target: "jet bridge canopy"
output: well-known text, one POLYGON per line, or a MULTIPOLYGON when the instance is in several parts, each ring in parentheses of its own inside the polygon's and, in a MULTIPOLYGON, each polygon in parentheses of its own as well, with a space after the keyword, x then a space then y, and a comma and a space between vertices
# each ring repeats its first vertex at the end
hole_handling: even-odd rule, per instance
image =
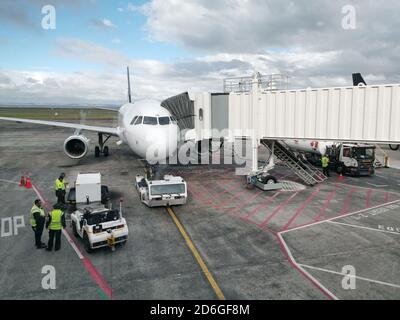
MULTIPOLYGON (((288 139, 305 139, 318 140, 400 144, 400 84, 377 85, 291 90, 263 90, 255 80, 251 92, 230 92, 226 116, 229 130, 225 137, 231 140, 237 137, 254 137, 258 140, 265 139, 279 140, 288 139)), ((194 122, 198 140, 209 138, 205 131, 213 129, 211 120, 212 100, 212 94, 208 93, 194 94, 194 122), (202 117, 198 117, 200 110, 202 117)))

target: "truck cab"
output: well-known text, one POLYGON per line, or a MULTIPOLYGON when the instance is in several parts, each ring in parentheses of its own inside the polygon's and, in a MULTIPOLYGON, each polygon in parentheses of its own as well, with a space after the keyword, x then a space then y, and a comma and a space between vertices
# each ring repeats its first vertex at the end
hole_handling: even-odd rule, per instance
POLYGON ((330 159, 330 165, 332 169, 339 173, 347 174, 357 176, 368 176, 373 175, 375 171, 374 167, 375 159, 375 151, 376 147, 372 145, 364 144, 354 144, 345 143, 341 144, 335 145, 327 148, 327 154, 330 159))

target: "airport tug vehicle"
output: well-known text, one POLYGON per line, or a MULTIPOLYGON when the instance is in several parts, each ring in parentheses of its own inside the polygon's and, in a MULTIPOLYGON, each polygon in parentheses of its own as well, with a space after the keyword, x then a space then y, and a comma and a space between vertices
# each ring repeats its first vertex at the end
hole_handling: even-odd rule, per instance
POLYGON ((145 204, 149 207, 173 206, 186 204, 187 200, 187 185, 183 178, 179 176, 165 175, 162 180, 153 180, 150 175, 142 176, 144 175, 136 175, 135 185, 140 197, 141 202, 145 204))
POLYGON ((76 208, 71 214, 71 225, 73 233, 77 238, 83 239, 85 250, 90 253, 95 249, 103 247, 110 247, 114 252, 116 244, 125 244, 128 238, 129 231, 126 220, 122 216, 122 201, 120 201, 120 209, 113 209, 101 203, 102 199, 101 173, 78 173, 75 184, 75 196, 76 208))

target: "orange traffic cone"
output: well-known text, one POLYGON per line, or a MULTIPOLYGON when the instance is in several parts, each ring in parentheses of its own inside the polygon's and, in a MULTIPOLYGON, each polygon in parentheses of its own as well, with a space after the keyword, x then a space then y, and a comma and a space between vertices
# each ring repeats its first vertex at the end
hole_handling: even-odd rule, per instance
POLYGON ((25 177, 23 176, 21 176, 20 182, 19 186, 25 186, 26 182, 25 181, 25 177))
POLYGON ((30 189, 32 188, 32 183, 31 185, 30 177, 27 177, 26 180, 25 188, 30 189))

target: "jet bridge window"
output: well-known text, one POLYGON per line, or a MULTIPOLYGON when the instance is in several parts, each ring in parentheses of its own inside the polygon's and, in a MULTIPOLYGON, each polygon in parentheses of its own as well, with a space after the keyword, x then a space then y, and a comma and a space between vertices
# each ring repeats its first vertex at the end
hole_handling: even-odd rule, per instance
POLYGON ((167 115, 166 117, 159 117, 158 120, 160 125, 169 125, 170 123, 170 119, 167 115))
POLYGON ((143 117, 142 116, 138 116, 137 119, 134 124, 135 125, 141 124, 142 122, 143 117))
POLYGON ((157 118, 155 117, 148 117, 144 116, 144 119, 143 124, 152 125, 157 125, 158 121, 157 123, 157 118))

